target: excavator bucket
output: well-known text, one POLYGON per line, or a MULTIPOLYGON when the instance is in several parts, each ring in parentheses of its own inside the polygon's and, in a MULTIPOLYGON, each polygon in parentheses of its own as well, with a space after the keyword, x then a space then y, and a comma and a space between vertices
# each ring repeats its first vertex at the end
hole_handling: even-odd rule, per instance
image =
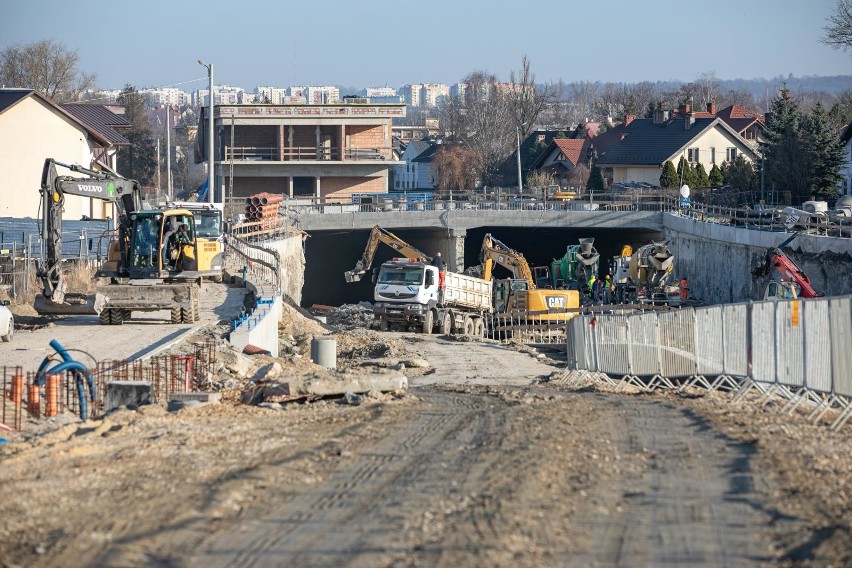
POLYGON ((351 270, 353 271, 346 271, 344 274, 346 282, 349 283, 360 281, 364 273, 363 271, 351 270))
POLYGON ((55 302, 42 294, 37 295, 34 302, 34 308, 39 315, 99 315, 107 302, 108 298, 102 294, 89 294, 65 293, 63 302, 55 302))

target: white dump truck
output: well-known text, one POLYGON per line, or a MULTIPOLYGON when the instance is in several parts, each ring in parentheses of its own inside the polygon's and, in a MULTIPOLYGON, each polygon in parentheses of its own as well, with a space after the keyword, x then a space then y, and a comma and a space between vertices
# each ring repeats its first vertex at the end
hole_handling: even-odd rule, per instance
POLYGON ((485 332, 484 315, 492 312, 492 282, 460 273, 444 272, 444 289, 440 289, 439 269, 426 263, 407 259, 396 259, 384 263, 374 275, 375 286, 374 295, 374 314, 382 330, 388 330, 391 326, 403 329, 415 327, 424 333, 461 333, 482 338, 485 332))

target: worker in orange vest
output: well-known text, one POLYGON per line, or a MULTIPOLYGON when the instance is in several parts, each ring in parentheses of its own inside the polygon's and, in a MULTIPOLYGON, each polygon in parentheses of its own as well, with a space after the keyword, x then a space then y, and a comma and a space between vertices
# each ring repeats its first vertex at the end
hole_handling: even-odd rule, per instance
POLYGON ((682 300, 686 300, 688 295, 688 283, 686 277, 682 278, 680 282, 680 286, 681 296, 682 300))

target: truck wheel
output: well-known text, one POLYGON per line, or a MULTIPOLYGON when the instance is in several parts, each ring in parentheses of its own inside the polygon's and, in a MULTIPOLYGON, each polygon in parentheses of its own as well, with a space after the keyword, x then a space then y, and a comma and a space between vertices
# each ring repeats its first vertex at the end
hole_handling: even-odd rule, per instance
POLYGON ((105 308, 100 312, 99 317, 99 323, 102 325, 111 325, 111 309, 105 308))
POLYGON ((463 323, 464 327, 464 334, 470 336, 474 335, 474 326, 475 328, 474 321, 468 316, 466 316, 463 323))
POLYGON ((181 321, 184 323, 193 323, 194 319, 194 313, 192 307, 188 308, 181 308, 181 321))
POLYGON ((431 334, 433 329, 433 323, 434 321, 433 310, 428 310, 424 317, 424 320, 422 326, 422 333, 427 334, 431 334))
POLYGON ((440 319, 439 332, 444 335, 450 334, 452 330, 452 319, 449 312, 445 312, 440 319))
POLYGON ((124 311, 123 309, 123 321, 128 321, 131 319, 132 315, 132 311, 130 310, 125 309, 124 311))
POLYGON ((171 323, 176 324, 181 323, 182 316, 182 312, 181 308, 177 307, 178 308, 171 308, 170 315, 171 323))
POLYGON ((379 330, 385 332, 389 330, 389 324, 387 320, 383 318, 379 318, 379 330))

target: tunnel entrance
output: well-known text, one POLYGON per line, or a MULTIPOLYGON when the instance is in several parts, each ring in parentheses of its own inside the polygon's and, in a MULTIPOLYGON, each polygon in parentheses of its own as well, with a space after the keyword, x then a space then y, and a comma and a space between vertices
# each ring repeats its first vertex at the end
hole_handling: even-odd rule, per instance
MULTIPOLYGON (((467 231, 464 249, 464 264, 465 268, 479 264, 479 255, 484 235, 490 233, 508 246, 524 254, 531 267, 550 264, 552 260, 563 256, 567 246, 577 244, 580 238, 595 238, 595 246, 601 257, 601 275, 605 273, 609 258, 619 254, 624 244, 630 244, 635 250, 642 245, 663 239, 662 231, 627 229, 602 229, 481 227, 467 231)), ((373 300, 373 284, 368 273, 360 282, 345 283, 344 272, 353 268, 364 252, 370 231, 365 229, 344 231, 314 231, 305 244, 305 283, 302 296, 302 305, 308 307, 313 304, 339 305, 373 300)), ((431 256, 447 242, 447 229, 389 229, 397 236, 431 256)), ((372 267, 377 267, 399 254, 381 243, 376 252, 372 267)))

